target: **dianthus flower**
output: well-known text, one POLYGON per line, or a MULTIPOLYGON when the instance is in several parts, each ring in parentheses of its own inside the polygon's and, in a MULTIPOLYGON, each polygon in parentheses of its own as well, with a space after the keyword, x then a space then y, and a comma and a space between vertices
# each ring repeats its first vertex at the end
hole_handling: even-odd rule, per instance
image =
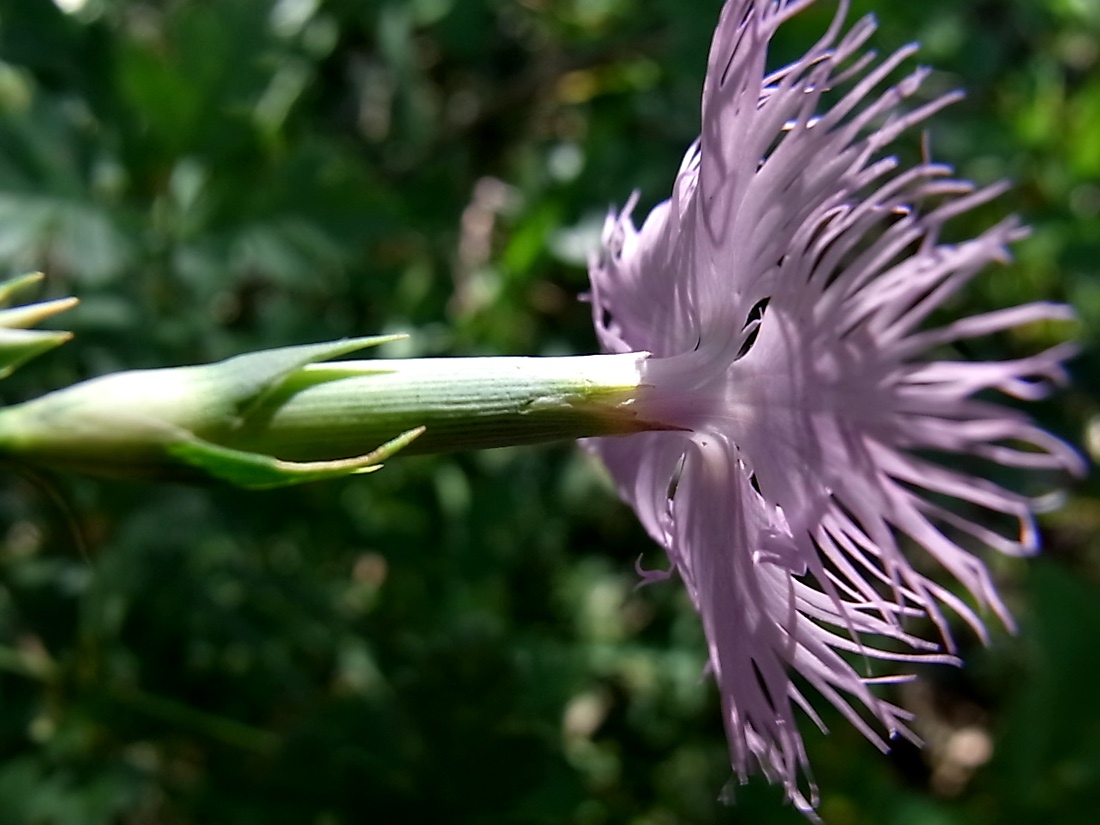
MULTIPOLYGON (((776 29, 813 0, 730 0, 724 8, 711 49, 703 95, 702 134, 683 162, 671 195, 636 229, 630 218, 633 202, 606 221, 603 248, 590 267, 594 321, 605 355, 543 358, 328 360, 394 340, 383 336, 259 351, 208 365, 122 372, 88 380, 0 410, 0 457, 12 462, 123 478, 213 481, 262 488, 372 471, 396 452, 428 452, 587 437, 651 536, 664 548, 702 618, 736 774, 761 771, 811 817, 818 801, 795 708, 822 726, 805 687, 812 687, 882 749, 896 735, 914 738, 906 711, 875 694, 874 683, 909 678, 891 673, 895 662, 955 662, 951 613, 985 639, 984 610, 1011 627, 1011 619, 978 552, 1026 555, 1038 549, 1033 500, 1004 481, 1011 472, 1082 470, 1077 454, 1004 401, 1041 397, 1062 380, 1069 344, 1010 361, 964 360, 965 340, 1071 315, 1062 305, 1035 303, 943 323, 937 313, 987 264, 1008 260, 1007 247, 1027 233, 1011 218, 970 240, 951 244, 940 237, 946 222, 995 198, 1004 186, 976 188, 929 159, 907 166, 889 154, 891 145, 958 97, 952 93, 916 103, 927 69, 902 72, 913 46, 880 60, 862 51, 875 26, 866 18, 841 35, 846 2, 820 42, 795 63, 767 74, 767 48, 776 29), (937 564, 956 580, 955 590, 924 575, 937 564), (929 621, 940 631, 936 643, 917 634, 929 621)), ((64 300, 3 310, 0 376, 70 336, 25 329, 73 304, 64 300)), ((0 282, 0 302, 36 279, 0 282)))
POLYGON ((955 661, 948 614, 954 613, 986 639, 981 611, 990 611, 1011 628, 1011 618, 975 549, 1025 555, 1036 550, 1035 501, 989 479, 1003 468, 1080 470, 1074 451, 992 396, 1035 399, 1063 380, 1069 344, 1013 361, 947 360, 962 340, 1069 315, 1063 306, 1037 302, 933 326, 928 319, 989 263, 1007 261, 1007 246, 1026 234, 1016 219, 1007 219, 970 240, 949 244, 940 238, 945 222, 993 199, 1004 187, 976 188, 929 159, 907 167, 889 154, 891 144, 957 98, 954 93, 913 104, 929 70, 900 71, 916 49, 910 45, 883 60, 862 51, 875 26, 869 17, 842 34, 845 2, 822 40, 794 63, 769 74, 765 69, 769 41, 779 26, 813 1, 729 0, 712 42, 703 94, 701 136, 686 154, 669 199, 655 207, 638 230, 629 217, 635 200, 607 219, 601 250, 589 266, 594 323, 605 352, 646 352, 638 402, 645 417, 681 429, 589 440, 651 536, 664 548, 703 620, 711 672, 719 685, 733 768, 743 782, 754 770, 783 785, 792 803, 811 816, 818 802, 794 708, 822 726, 803 687, 811 686, 883 750, 894 735, 912 738, 907 711, 875 695, 872 684, 909 677, 869 675, 867 661, 955 661), (905 554, 937 562, 968 592, 977 608, 917 570, 905 554), (939 629, 939 644, 912 635, 925 616, 939 629))

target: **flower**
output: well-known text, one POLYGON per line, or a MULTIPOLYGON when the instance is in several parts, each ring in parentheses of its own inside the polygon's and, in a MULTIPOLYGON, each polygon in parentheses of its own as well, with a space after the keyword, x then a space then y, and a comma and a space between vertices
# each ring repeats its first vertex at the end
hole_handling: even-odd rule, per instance
POLYGON ((765 71, 768 43, 778 27, 813 0, 730 0, 724 8, 710 51, 702 104, 702 133, 683 161, 669 200, 655 207, 638 230, 630 218, 635 199, 606 221, 601 252, 589 265, 596 332, 606 352, 649 351, 638 406, 643 416, 679 430, 589 440, 651 536, 664 547, 701 617, 709 649, 709 666, 720 688, 733 768, 742 781, 757 769, 784 786, 790 801, 810 816, 819 801, 795 718, 796 706, 823 727, 802 686, 810 685, 884 751, 893 736, 913 738, 906 711, 874 695, 872 685, 911 677, 868 675, 868 660, 955 662, 949 612, 987 638, 980 610, 991 610, 1009 628, 1012 620, 976 550, 1021 555, 1036 551, 1035 500, 990 479, 1012 471, 1083 469, 1076 452, 991 395, 1035 399, 1066 378, 1061 364, 1074 350, 1066 344, 1017 360, 973 362, 951 358, 958 342, 1025 324, 1070 317, 1067 307, 1039 302, 933 326, 929 318, 990 262, 1003 262, 1026 229, 1010 218, 959 244, 940 238, 945 222, 995 198, 1004 186, 976 188, 929 159, 907 166, 887 153, 893 142, 959 97, 952 93, 914 104, 927 68, 898 75, 916 48, 909 46, 882 60, 862 51, 875 25, 868 17, 842 35, 845 2, 824 37, 801 59, 768 75, 765 71), (939 563, 970 594, 977 608, 917 570, 902 551, 939 563), (939 628, 940 644, 918 637, 909 630, 923 616, 939 628))

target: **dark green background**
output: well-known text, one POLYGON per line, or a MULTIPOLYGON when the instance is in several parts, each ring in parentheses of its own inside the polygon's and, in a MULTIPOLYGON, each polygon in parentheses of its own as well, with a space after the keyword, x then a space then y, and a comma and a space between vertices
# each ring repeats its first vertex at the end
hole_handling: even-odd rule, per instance
MULTIPOLYGON (((0 494, 0 823, 358 823, 362 822, 803 823, 773 787, 733 787, 715 690, 701 675, 704 649, 695 616, 676 582, 635 590, 634 558, 664 562, 591 460, 566 446, 396 461, 371 477, 268 493, 41 478, 6 470, 0 494)), ((5 403, 110 370, 208 361, 251 349, 399 330, 415 333, 410 344, 387 354, 553 354, 593 352, 582 257, 607 208, 639 187, 644 209, 666 196, 683 150, 698 131, 698 98, 717 2, 610 0, 423 0, 400 2, 225 0, 219 2, 90 0, 82 12, 66 16, 49 0, 0 1, 0 270, 47 272, 46 296, 77 294, 82 304, 58 322, 79 337, 3 383, 5 403)), ((1038 561, 993 560, 995 573, 1022 626, 1017 638, 997 631, 989 651, 961 632, 967 668, 935 670, 892 697, 917 712, 929 748, 881 755, 832 712, 828 739, 805 727, 828 823, 1091 823, 1100 804, 1100 489, 1089 479, 1042 522, 1048 550, 1038 561), (993 747, 988 764, 967 769, 965 742, 993 747)), ((936 155, 982 183, 1011 176, 1017 188, 958 227, 971 232, 1015 210, 1036 228, 1012 267, 993 270, 950 308, 956 313, 1043 297, 1073 302, 1083 349, 1072 388, 1035 410, 1054 431, 1082 444, 1098 411, 1100 277, 1100 4, 1087 0, 881 1, 878 46, 886 52, 916 38, 937 68, 928 93, 966 85, 970 97, 938 118, 930 135, 936 155)), ((821 33, 834 7, 825 1, 782 31, 774 58, 794 57, 821 33)), ((1000 357, 1029 352, 1067 332, 1043 327, 1000 338, 978 351, 1000 357)))

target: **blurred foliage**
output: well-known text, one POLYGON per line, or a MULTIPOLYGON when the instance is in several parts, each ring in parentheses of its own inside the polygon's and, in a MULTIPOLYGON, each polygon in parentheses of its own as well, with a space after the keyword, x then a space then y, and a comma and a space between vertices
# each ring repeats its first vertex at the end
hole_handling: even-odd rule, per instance
MULTIPOLYGON (((731 793, 725 740, 697 621, 675 583, 635 590, 634 557, 664 563, 595 466, 573 447, 393 461, 380 475, 266 494, 5 475, 0 503, 0 824, 294 822, 802 823, 776 790, 759 781, 731 793)), ((77 294, 83 302, 64 321, 79 337, 0 385, 6 404, 106 370, 213 360, 250 349, 405 329, 415 336, 386 355, 593 352, 582 265, 607 207, 639 188, 645 209, 666 196, 683 150, 696 134, 702 73, 719 3, 670 0, 0 0, 0 274, 46 271, 46 296, 77 294)), ((990 650, 965 642, 966 670, 933 670, 894 697, 919 715, 924 752, 900 745, 886 758, 830 713, 831 737, 809 736, 829 823, 1091 823, 1100 800, 1100 664, 1093 650, 1100 621, 1100 487, 1089 479, 1044 524, 1048 550, 1037 562, 997 562, 995 571, 1022 622, 1019 637, 998 636, 990 650)), ((930 0, 917 4, 878 2, 880 50, 923 40, 922 59, 938 67, 929 92, 965 85, 969 98, 939 117, 930 133, 934 152, 980 182, 1012 177, 1017 188, 960 232, 1017 209, 1035 229, 1013 265, 978 280, 960 311, 1045 297, 1072 301, 1082 317, 1076 385, 1039 411, 1051 429, 1100 451, 1100 5, 1090 0, 930 0)), ((825 1, 782 31, 776 61, 803 51, 822 31, 834 8, 825 1)), ((1062 332, 1040 329, 995 341, 1000 353, 1030 350, 1062 332)))

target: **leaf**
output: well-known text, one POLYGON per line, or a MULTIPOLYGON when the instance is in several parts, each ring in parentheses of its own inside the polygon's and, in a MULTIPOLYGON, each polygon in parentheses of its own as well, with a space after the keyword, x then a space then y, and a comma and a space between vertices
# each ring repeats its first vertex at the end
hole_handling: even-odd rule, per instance
POLYGON ((393 455, 424 432, 424 426, 406 431, 368 454, 339 460, 307 462, 286 461, 267 455, 238 450, 218 445, 193 437, 170 444, 167 449, 168 453, 205 472, 216 478, 247 489, 267 489, 379 470, 382 466, 381 461, 393 455))

